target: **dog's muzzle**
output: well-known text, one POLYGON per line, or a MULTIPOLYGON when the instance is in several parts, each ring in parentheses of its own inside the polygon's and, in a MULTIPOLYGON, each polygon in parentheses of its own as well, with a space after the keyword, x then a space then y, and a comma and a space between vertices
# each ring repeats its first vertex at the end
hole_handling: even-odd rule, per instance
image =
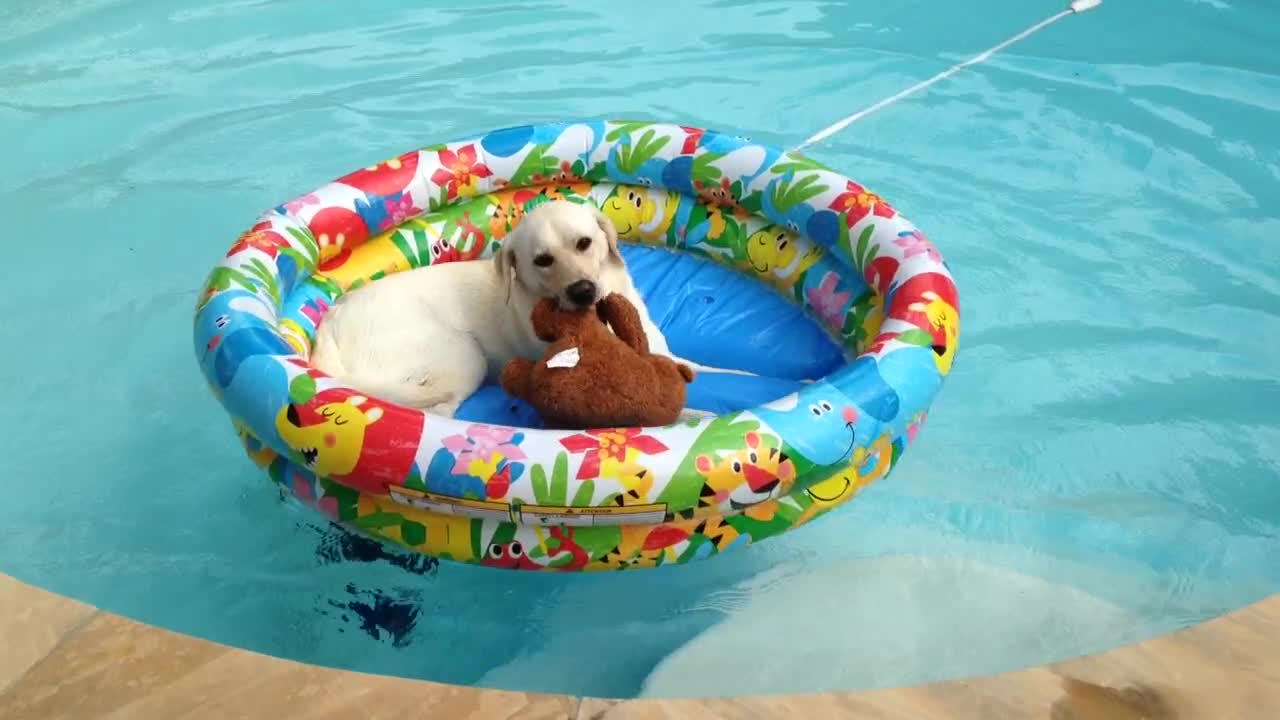
POLYGON ((567 286, 564 292, 567 299, 580 307, 587 307, 595 302, 597 295, 597 287, 591 280, 579 280, 567 286))

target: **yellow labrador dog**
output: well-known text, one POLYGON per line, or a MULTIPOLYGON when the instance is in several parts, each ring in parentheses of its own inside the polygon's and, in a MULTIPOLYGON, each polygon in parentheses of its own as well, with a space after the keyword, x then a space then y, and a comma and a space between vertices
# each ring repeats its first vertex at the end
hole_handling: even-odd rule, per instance
MULTIPOLYGON (((529 212, 514 229, 492 261, 444 263, 389 275, 344 295, 329 310, 317 329, 311 361, 314 366, 367 394, 450 418, 462 402, 487 380, 495 383, 507 361, 519 357, 540 360, 547 346, 532 331, 529 313, 540 298, 555 297, 564 308, 586 308, 610 293, 620 293, 636 307, 646 330, 651 352, 667 355, 696 369, 712 370, 672 355, 660 330, 654 325, 619 253, 617 233, 611 221, 594 206, 562 201, 544 203, 529 212)), ((735 369, 717 371, 750 374, 735 369)), ((687 410, 689 416, 705 414, 687 410)))

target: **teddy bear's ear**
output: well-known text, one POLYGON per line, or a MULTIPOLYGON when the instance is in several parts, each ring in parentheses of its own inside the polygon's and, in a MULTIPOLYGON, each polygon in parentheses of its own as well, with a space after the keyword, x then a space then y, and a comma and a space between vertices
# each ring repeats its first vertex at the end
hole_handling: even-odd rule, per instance
POLYGON ((593 205, 587 205, 593 212, 597 223, 606 236, 608 248, 609 259, 616 264, 620 265, 624 264, 618 243, 619 242, 616 227, 611 219, 598 208, 593 205))

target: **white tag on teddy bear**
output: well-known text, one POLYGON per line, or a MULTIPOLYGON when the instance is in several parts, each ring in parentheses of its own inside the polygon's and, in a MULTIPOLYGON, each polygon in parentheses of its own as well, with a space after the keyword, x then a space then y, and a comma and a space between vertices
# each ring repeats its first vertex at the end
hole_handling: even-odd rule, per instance
POLYGON ((573 347, 558 353, 547 360, 546 365, 549 368, 572 368, 577 366, 580 360, 580 355, 578 347, 573 347))

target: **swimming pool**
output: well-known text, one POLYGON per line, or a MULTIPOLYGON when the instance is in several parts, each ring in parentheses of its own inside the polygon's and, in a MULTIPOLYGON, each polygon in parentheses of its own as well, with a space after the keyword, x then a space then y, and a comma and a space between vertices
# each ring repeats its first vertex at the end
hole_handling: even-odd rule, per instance
POLYGON ((915 450, 856 503, 800 531, 713 561, 643 573, 561 577, 429 564, 339 533, 279 496, 242 456, 190 357, 190 311, 205 271, 260 210, 403 148, 527 121, 623 116, 676 120, 787 146, 852 110, 934 72, 1057 9, 1049 3, 979 0, 972 4, 664 1, 604 9, 551 1, 495 5, 371 2, 358 13, 318 10, 301 2, 81 1, 10 11, 0 27, 0 213, 6 219, 0 374, 10 406, 0 441, 5 499, 0 505, 0 571, 153 624, 302 661, 467 684, 616 696, 795 692, 890 685, 991 672, 1099 649, 1196 622, 1280 589, 1280 451, 1277 297, 1280 293, 1280 153, 1273 138, 1280 107, 1280 62, 1273 54, 1280 11, 1180 0, 1155 15, 1126 2, 1066 22, 985 66, 861 123, 813 150, 813 155, 879 191, 939 243, 965 295, 965 346, 915 450))

